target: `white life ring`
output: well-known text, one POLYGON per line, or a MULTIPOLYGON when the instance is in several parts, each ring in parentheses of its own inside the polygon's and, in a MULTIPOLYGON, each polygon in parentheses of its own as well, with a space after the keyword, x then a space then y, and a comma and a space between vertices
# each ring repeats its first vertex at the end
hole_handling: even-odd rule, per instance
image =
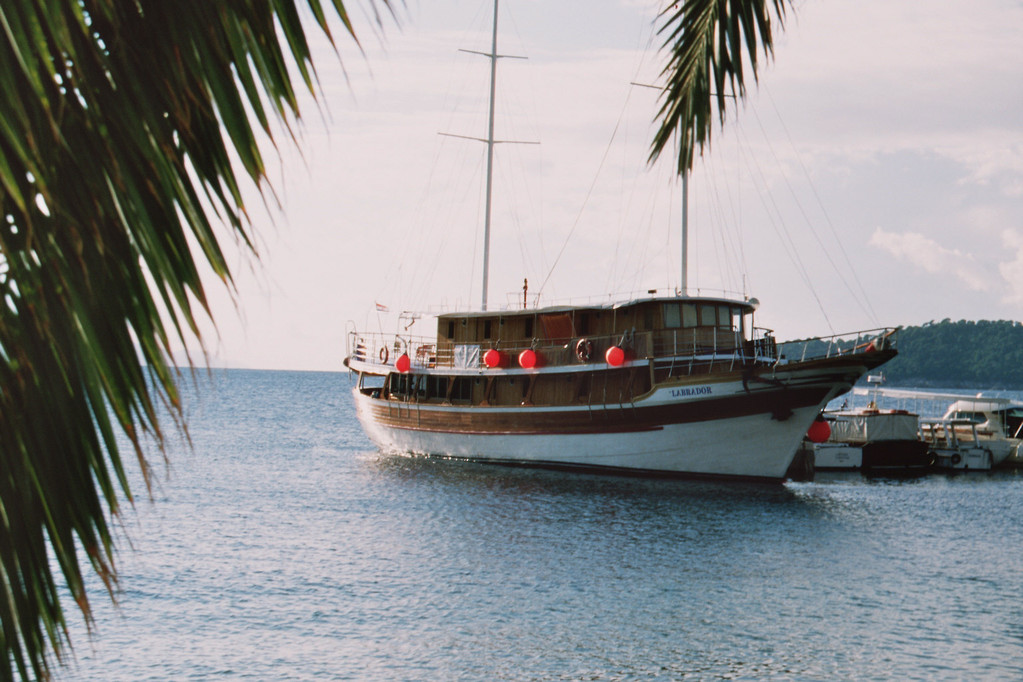
POLYGON ((589 362, 592 354, 593 346, 592 341, 586 338, 580 338, 577 343, 575 348, 575 352, 578 359, 583 362, 589 362))

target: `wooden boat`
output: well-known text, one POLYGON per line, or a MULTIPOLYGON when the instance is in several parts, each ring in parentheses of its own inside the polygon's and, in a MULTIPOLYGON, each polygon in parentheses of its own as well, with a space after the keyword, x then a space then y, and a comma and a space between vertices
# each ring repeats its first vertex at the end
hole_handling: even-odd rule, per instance
POLYGON ((876 330, 871 341, 857 345, 830 339, 831 352, 790 362, 781 356, 771 331, 753 328, 755 300, 652 296, 613 305, 452 313, 437 316, 437 336, 421 338, 350 332, 346 366, 358 375, 354 393, 358 416, 367 434, 382 450, 495 462, 627 472, 782 479, 809 425, 829 401, 849 390, 863 374, 895 356, 894 329, 876 330))
POLYGON ((483 294, 480 309, 437 315, 435 336, 411 337, 403 329, 392 337, 349 330, 345 365, 358 376, 354 392, 357 414, 366 433, 381 450, 491 462, 646 474, 783 479, 808 426, 829 401, 849 390, 863 374, 895 356, 895 329, 876 330, 845 341, 832 336, 790 347, 799 360, 785 358, 771 331, 754 327, 755 298, 687 296, 685 214, 683 210, 682 287, 670 296, 648 295, 619 302, 528 308, 525 292, 521 309, 494 311, 487 309, 494 90, 497 56, 496 0, 491 68, 487 177, 488 200, 484 227, 483 294))

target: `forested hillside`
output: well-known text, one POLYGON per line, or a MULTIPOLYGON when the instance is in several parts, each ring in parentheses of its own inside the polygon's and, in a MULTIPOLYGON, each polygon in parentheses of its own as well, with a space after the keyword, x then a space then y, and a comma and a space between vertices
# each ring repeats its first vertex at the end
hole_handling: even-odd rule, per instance
POLYGON ((945 320, 902 329, 898 335, 898 356, 882 368, 890 385, 959 387, 982 389, 1023 389, 1023 323, 1012 321, 953 321, 945 320))

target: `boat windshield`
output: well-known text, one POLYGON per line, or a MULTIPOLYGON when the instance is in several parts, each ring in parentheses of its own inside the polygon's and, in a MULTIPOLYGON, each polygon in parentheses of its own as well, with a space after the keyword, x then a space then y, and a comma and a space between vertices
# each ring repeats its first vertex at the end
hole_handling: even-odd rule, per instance
POLYGON ((983 412, 963 411, 954 411, 950 416, 951 419, 959 421, 968 421, 974 424, 982 424, 988 421, 988 417, 983 412))
POLYGON ((704 327, 716 327, 741 332, 745 331, 744 308, 726 303, 694 302, 665 302, 663 306, 663 312, 664 328, 669 329, 704 327))
POLYGON ((1006 436, 1016 438, 1023 437, 1023 407, 1011 407, 1001 412, 1006 436))

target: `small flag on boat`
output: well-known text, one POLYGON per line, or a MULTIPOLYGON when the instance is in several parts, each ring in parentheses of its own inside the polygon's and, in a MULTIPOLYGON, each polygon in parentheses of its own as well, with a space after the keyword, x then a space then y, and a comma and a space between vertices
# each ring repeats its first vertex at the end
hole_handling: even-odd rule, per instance
POLYGON ((389 312, 389 308, 385 305, 381 304, 378 302, 375 303, 377 313, 378 312, 382 312, 384 313, 389 312))

